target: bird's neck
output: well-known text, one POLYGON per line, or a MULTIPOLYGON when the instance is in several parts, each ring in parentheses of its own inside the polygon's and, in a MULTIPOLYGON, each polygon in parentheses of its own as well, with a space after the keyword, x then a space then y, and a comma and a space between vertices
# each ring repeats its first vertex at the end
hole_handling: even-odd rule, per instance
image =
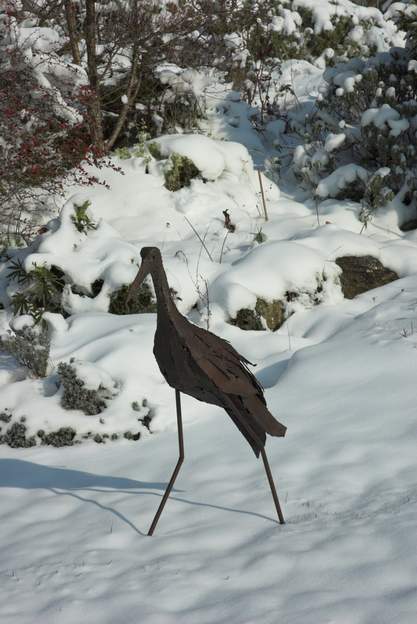
POLYGON ((153 273, 152 276, 155 292, 157 303, 157 314, 163 316, 167 316, 173 319, 181 316, 173 302, 171 293, 164 268, 161 266, 156 274, 153 273))

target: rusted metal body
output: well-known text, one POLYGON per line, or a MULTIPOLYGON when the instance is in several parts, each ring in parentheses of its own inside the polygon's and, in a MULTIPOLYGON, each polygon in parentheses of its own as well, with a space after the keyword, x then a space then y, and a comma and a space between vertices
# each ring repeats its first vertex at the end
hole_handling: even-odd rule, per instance
POLYGON ((248 368, 249 361, 241 355, 227 342, 214 334, 191 323, 178 311, 172 299, 159 249, 155 247, 146 247, 141 250, 142 263, 139 271, 129 290, 128 298, 133 290, 139 287, 148 274, 152 276, 157 302, 157 325, 154 344, 154 354, 162 374, 169 385, 175 389, 179 438, 180 457, 162 501, 148 534, 152 535, 184 458, 184 454, 180 397, 180 392, 190 395, 199 400, 224 408, 247 441, 258 458, 261 453, 280 522, 284 521, 264 448, 267 434, 280 437, 285 435, 286 427, 274 418, 267 408, 262 387, 248 368))

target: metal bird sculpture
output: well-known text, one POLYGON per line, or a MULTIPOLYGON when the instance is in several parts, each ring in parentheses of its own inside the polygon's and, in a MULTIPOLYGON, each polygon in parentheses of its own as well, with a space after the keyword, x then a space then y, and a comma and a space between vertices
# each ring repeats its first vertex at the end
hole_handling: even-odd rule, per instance
POLYGON ((235 350, 231 344, 216 335, 189 322, 177 309, 172 299, 160 252, 157 247, 144 247, 141 251, 142 262, 137 275, 129 288, 128 299, 150 273, 153 281, 157 303, 157 325, 154 342, 154 354, 161 372, 169 385, 175 389, 179 444, 179 459, 148 533, 152 535, 172 488, 184 458, 183 434, 180 393, 185 393, 201 401, 220 406, 226 411, 247 441, 257 457, 261 454, 280 523, 285 523, 265 451, 266 434, 281 437, 285 435, 286 427, 274 418, 267 408, 262 387, 248 368, 249 361, 235 350))

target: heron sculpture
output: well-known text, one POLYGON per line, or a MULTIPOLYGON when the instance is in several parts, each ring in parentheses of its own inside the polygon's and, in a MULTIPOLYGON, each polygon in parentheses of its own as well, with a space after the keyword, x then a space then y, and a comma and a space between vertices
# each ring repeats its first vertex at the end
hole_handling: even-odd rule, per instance
POLYGON ((178 311, 172 297, 163 265, 160 250, 156 247, 144 247, 141 251, 142 262, 139 270, 129 289, 128 299, 150 273, 153 281, 157 303, 157 324, 154 342, 154 354, 161 372, 170 386, 175 389, 179 447, 179 458, 171 478, 147 535, 152 535, 154 531, 184 459, 184 448, 180 393, 185 393, 199 400, 222 407, 226 411, 247 441, 257 457, 261 454, 280 524, 284 524, 284 520, 265 450, 266 434, 281 437, 285 435, 286 427, 274 418, 267 408, 262 386, 248 368, 249 361, 235 350, 230 343, 214 334, 191 323, 178 311))

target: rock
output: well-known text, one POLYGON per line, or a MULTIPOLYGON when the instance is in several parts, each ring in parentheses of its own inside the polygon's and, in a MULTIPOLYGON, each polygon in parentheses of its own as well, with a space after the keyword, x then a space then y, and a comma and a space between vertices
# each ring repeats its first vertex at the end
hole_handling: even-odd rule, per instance
POLYGON ((270 330, 275 331, 283 324, 286 318, 286 308, 281 300, 275 300, 268 302, 263 299, 258 298, 255 309, 258 314, 265 319, 267 326, 270 330))
POLYGON ((399 227, 400 230, 405 232, 407 231, 411 231, 417 229, 417 218, 415 218, 408 221, 407 221, 401 225, 399 227))
POLYGON ((342 289, 345 298, 351 299, 360 294, 384 285, 398 279, 398 275, 393 271, 384 267, 380 261, 374 257, 369 256, 346 256, 340 257, 335 260, 336 264, 342 269, 342 274, 340 277, 342 289))
POLYGON ((270 330, 275 331, 282 325, 286 317, 286 310, 283 302, 279 300, 274 300, 268 303, 265 299, 258 298, 256 304, 255 309, 243 308, 239 310, 235 318, 230 320, 231 324, 235 325, 244 330, 254 330, 256 331, 265 329, 264 321, 270 330))
POLYGON ((243 330, 256 330, 256 331, 265 329, 262 322, 255 310, 247 308, 241 308, 237 313, 235 318, 230 319, 230 323, 238 327, 243 330))

